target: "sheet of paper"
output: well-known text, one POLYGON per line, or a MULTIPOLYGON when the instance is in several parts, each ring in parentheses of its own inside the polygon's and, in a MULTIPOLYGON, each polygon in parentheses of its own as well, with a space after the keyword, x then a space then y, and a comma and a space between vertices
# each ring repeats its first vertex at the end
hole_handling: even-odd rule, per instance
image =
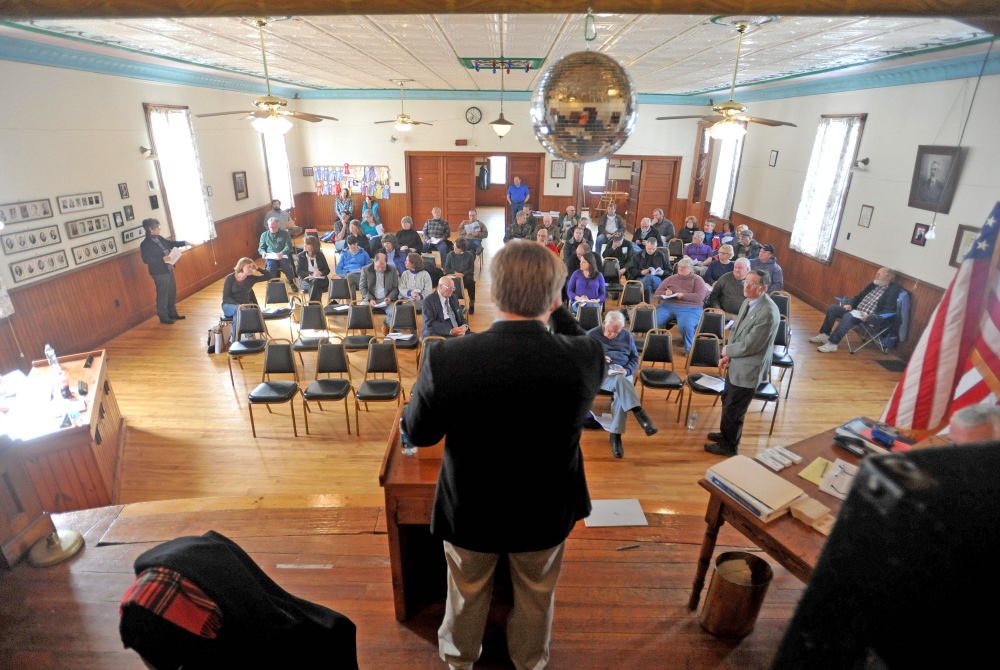
POLYGON ((387 337, 390 339, 402 341, 408 341, 414 338, 416 336, 412 333, 393 332, 389 333, 387 337))
POLYGON ((477 232, 480 228, 478 223, 465 224, 465 232, 467 235, 477 232))
POLYGON ((734 324, 735 324, 735 320, 729 320, 725 325, 724 329, 727 330, 731 329, 734 324))
POLYGON ((725 380, 712 375, 703 375, 697 383, 699 386, 719 392, 724 391, 725 387, 725 380))
POLYGON ((637 499, 620 499, 618 500, 592 500, 592 513, 584 520, 587 527, 628 526, 649 526, 648 522, 637 499))
POLYGON ((183 247, 173 247, 168 255, 164 261, 170 264, 175 264, 180 258, 183 253, 183 247))
POLYGON ((279 260, 279 253, 275 252, 268 252, 263 255, 264 260, 279 260))
POLYGON ((332 307, 332 312, 342 313, 346 313, 349 309, 349 305, 344 304, 342 305, 336 305, 332 307))
POLYGON ((677 294, 675 293, 671 293, 673 294, 657 294, 656 297, 662 299, 671 299, 675 298, 677 294))
POLYGON ((853 316, 858 319, 862 319, 862 312, 859 310, 855 309, 850 312, 852 316, 853 316))
POLYGON ((797 475, 817 485, 821 485, 824 477, 833 463, 823 457, 818 457, 797 475))
POLYGON ((858 467, 850 464, 838 458, 834 463, 832 467, 828 469, 823 481, 820 485, 820 490, 842 500, 846 499, 858 469, 858 467))
POLYGON ((383 299, 383 300, 377 303, 372 307, 376 308, 384 308, 389 304, 389 300, 387 299, 383 299))
POLYGON ((599 424, 600 423, 603 429, 608 432, 611 432, 611 428, 613 419, 612 415, 609 413, 604 413, 599 416, 594 415, 599 424))

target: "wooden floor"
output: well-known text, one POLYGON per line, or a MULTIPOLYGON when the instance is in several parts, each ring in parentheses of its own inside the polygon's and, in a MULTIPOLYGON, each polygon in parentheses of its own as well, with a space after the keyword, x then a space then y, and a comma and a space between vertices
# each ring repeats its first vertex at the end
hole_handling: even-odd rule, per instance
MULTIPOLYGON (((122 650, 117 635, 117 602, 131 580, 131 563, 139 553, 161 540, 214 528, 233 537, 287 590, 345 613, 357 623, 362 668, 439 668, 435 640, 442 607, 432 606, 404 625, 395 621, 377 474, 395 407, 375 405, 361 416, 361 436, 347 434, 340 406, 311 414, 312 436, 305 436, 299 410, 300 437, 294 439, 287 407, 257 414, 258 438, 252 438, 245 396, 260 379, 260 361, 249 360, 231 389, 225 356, 206 354, 206 331, 218 321, 221 282, 180 303, 187 320, 166 327, 153 319, 108 343, 109 375, 128 427, 117 502, 125 505, 58 516, 57 525, 86 533, 85 552, 65 564, 42 571, 23 566, 0 576, 0 668, 140 668, 137 656, 122 650)), ((695 483, 718 458, 703 452, 706 432, 717 429, 720 411, 696 400, 699 419, 697 431, 674 423, 675 405, 647 392, 645 406, 661 432, 647 439, 637 425, 629 424, 622 461, 611 456, 607 433, 586 431, 582 441, 592 498, 639 498, 652 526, 619 530, 577 528, 570 539, 557 598, 552 668, 767 668, 801 591, 801 584, 779 567, 755 632, 741 642, 721 641, 703 631, 685 605, 695 570, 707 494, 695 483), (642 545, 636 550, 614 551, 630 542, 642 545)), ((806 340, 818 330, 822 315, 795 300, 792 307, 792 353, 797 365, 790 398, 781 405, 773 437, 767 435, 771 409, 761 416, 752 405, 740 450, 749 455, 768 445, 788 444, 860 415, 878 416, 899 375, 875 364, 876 352, 821 354, 806 340)), ((481 275, 473 330, 486 330, 492 321, 488 265, 481 275)), ((501 633, 490 632, 480 668, 507 668, 501 633)), ((483 408, 483 431, 494 422, 523 421, 526 434, 545 417, 529 411, 517 418, 492 414, 483 408)), ((488 213, 488 257, 502 245, 503 215, 499 209, 488 213)), ((724 528, 718 550, 747 543, 734 532, 724 528)), ((414 383, 414 356, 402 354, 406 387, 414 383)), ((524 398, 526 408, 545 406, 546 395, 524 398)), ((314 361, 307 356, 305 378, 314 375, 314 361)))

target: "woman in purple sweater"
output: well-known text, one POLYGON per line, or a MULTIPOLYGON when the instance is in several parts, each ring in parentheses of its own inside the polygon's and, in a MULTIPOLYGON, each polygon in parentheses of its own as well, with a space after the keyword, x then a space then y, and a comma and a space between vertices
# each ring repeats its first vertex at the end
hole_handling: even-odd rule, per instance
POLYGON ((710 289, 701 277, 693 273, 694 261, 686 257, 677 262, 677 274, 665 279, 654 293, 654 299, 660 298, 660 303, 657 307, 658 328, 663 328, 671 316, 676 318, 679 333, 683 335, 685 347, 685 353, 690 349, 699 320, 704 307, 704 303, 710 289))
POLYGON ((567 284, 567 293, 575 313, 580 302, 590 302, 603 305, 606 295, 606 284, 603 276, 598 268, 596 258, 593 253, 587 252, 580 260, 580 269, 575 271, 571 276, 567 284))

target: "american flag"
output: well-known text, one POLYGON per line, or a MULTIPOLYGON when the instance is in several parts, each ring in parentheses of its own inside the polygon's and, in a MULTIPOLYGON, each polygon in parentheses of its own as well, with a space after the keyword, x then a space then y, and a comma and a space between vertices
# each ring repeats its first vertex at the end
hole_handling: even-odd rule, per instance
POLYGON ((979 235, 933 314, 882 416, 882 420, 896 427, 916 431, 934 432, 946 425, 952 414, 963 407, 982 402, 996 404, 1000 392, 1000 275, 997 271, 997 243, 1000 226, 1000 201, 987 218, 979 235))

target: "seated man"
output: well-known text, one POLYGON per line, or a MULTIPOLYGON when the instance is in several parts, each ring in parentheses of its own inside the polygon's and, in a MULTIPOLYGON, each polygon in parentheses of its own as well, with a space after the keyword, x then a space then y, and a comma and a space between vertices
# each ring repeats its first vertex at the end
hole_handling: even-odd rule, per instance
POLYGON ((679 333, 683 336, 685 355, 691 346, 709 289, 701 277, 693 273, 694 262, 688 258, 683 258, 677 262, 677 274, 666 278, 653 294, 662 298, 657 307, 657 316, 658 328, 664 328, 670 317, 676 318, 679 333))
POLYGON ((580 219, 577 215, 575 206, 571 205, 568 205, 565 212, 559 216, 556 224, 559 231, 564 234, 569 230, 576 226, 580 219))
POLYGON ((613 258, 618 259, 619 267, 618 273, 622 283, 626 273, 634 267, 634 263, 635 253, 630 243, 626 244, 624 230, 619 230, 608 237, 610 244, 604 248, 604 259, 613 258))
POLYGON ((672 238, 676 237, 676 233, 674 225, 669 219, 665 218, 662 208, 653 209, 652 225, 660 235, 664 247, 672 238))
POLYGON ((565 231, 562 238, 564 241, 568 241, 573 238, 575 229, 582 229, 583 239, 593 248, 594 241, 592 232, 589 228, 590 221, 588 217, 580 217, 576 222, 574 226, 565 231))
POLYGON ((741 225, 737 235, 737 239, 733 245, 736 258, 746 258, 752 260, 758 257, 761 248, 761 244, 753 239, 753 231, 741 225))
POLYGON ((272 218, 267 221, 268 230, 261 234, 258 252, 265 261, 266 267, 271 274, 278 276, 280 268, 287 278, 292 291, 298 291, 290 257, 295 252, 288 232, 281 228, 277 220, 272 218))
POLYGON ((517 213, 516 222, 507 227, 505 233, 504 244, 514 239, 532 239, 533 229, 533 225, 528 220, 528 214, 523 211, 517 213))
POLYGON ((948 437, 953 443, 960 444, 1000 440, 1000 406, 981 403, 964 407, 953 414, 950 419, 948 437))
POLYGON ((557 242, 561 237, 561 231, 557 229, 550 214, 544 214, 540 222, 535 226, 532 237, 537 240, 537 234, 539 230, 543 228, 547 231, 549 239, 553 242, 557 242))
POLYGON ((895 312, 898 298, 901 288, 891 282, 896 273, 888 268, 884 267, 879 269, 873 282, 852 299, 844 303, 829 306, 819 334, 810 338, 810 342, 822 344, 817 350, 824 353, 837 352, 839 343, 850 330, 863 321, 874 327, 880 326, 882 321, 878 314, 895 312), (834 325, 839 318, 840 322, 834 330, 834 325))
MULTIPOLYGON (((372 263, 365 266, 361 269, 359 287, 362 300, 368 302, 373 308, 377 305, 386 301, 390 304, 397 300, 399 295, 399 274, 395 267, 388 263, 386 251, 377 252, 372 263)), ((387 305, 373 310, 373 313, 385 313, 387 305)))
POLYGON ((597 223, 598 233, 596 240, 596 254, 598 258, 603 258, 603 250, 613 234, 618 231, 625 232, 625 221, 617 212, 617 208, 616 203, 612 202, 607 205, 606 213, 600 217, 597 223))
POLYGON ((304 229, 295 225, 293 220, 288 212, 281 209, 281 201, 276 199, 272 201, 272 209, 268 211, 265 217, 265 227, 267 222, 273 219, 278 221, 280 227, 285 229, 289 234, 291 238, 295 238, 304 234, 304 229))
POLYGON ((579 256, 590 251, 590 246, 584 239, 582 230, 578 228, 574 228, 572 237, 564 243, 563 250, 563 260, 567 267, 568 274, 571 275, 574 271, 579 269, 579 256), (587 247, 581 252, 577 251, 582 247, 587 247))
POLYGON ((701 231, 696 231, 692 236, 692 242, 684 247, 684 257, 691 259, 694 263, 694 272, 699 275, 704 275, 707 270, 707 266, 712 262, 712 250, 710 246, 704 243, 704 233, 701 231))
POLYGON ((455 285, 452 277, 444 276, 438 281, 438 290, 425 297, 423 303, 423 323, 422 338, 430 336, 460 337, 470 332, 467 320, 465 318, 463 309, 454 295, 455 285))
POLYGON ((704 234, 703 242, 712 248, 713 252, 717 249, 720 243, 717 235, 715 231, 716 223, 715 219, 706 219, 702 225, 702 231, 704 234))
POLYGON ((347 248, 342 252, 336 267, 336 274, 347 277, 352 293, 358 290, 360 282, 360 272, 364 267, 372 262, 370 257, 366 251, 359 247, 358 238, 353 235, 349 235, 346 240, 347 244, 347 248))
POLYGON ((707 306, 725 311, 729 320, 735 320, 745 298, 743 288, 743 283, 750 269, 751 262, 746 257, 733 262, 733 270, 729 273, 725 274, 715 282, 710 293, 707 306))
POLYGON ((409 216, 403 216, 400 223, 402 229, 395 233, 398 243, 398 250, 405 255, 412 252, 421 253, 423 248, 423 243, 418 233, 412 229, 413 225, 413 219, 409 216))
POLYGON ((650 236, 645 239, 643 251, 634 257, 634 265, 627 273, 627 278, 641 281, 644 287, 644 300, 649 304, 652 300, 652 294, 659 286, 663 279, 671 274, 671 265, 669 257, 663 249, 657 246, 656 237, 650 236))
POLYGON ((489 232, 485 223, 481 222, 478 218, 477 210, 473 209, 469 211, 469 218, 461 223, 458 238, 467 240, 469 250, 478 256, 482 253, 482 241, 488 237, 489 232))
POLYGON ((432 218, 427 220, 424 225, 423 234, 424 238, 423 251, 428 252, 438 250, 442 259, 446 257, 449 250, 448 243, 451 232, 450 223, 442 218, 442 211, 438 206, 432 209, 432 218))
POLYGON ((783 272, 774 255, 774 247, 770 244, 761 245, 758 255, 756 259, 751 260, 751 270, 763 270, 768 272, 771 280, 767 292, 770 293, 783 290, 783 272))
POLYGON ((592 329, 586 333, 600 342, 603 346, 608 367, 601 388, 613 393, 612 406, 613 413, 610 439, 613 456, 621 459, 624 453, 621 436, 626 427, 627 413, 631 411, 648 437, 654 434, 659 430, 652 422, 642 407, 635 389, 633 375, 638 366, 639 358, 633 337, 630 332, 624 330, 625 320, 621 311, 615 310, 607 312, 603 325, 592 329))
POLYGON ((658 231, 652 227, 652 222, 650 218, 643 218, 640 222, 639 228, 634 231, 632 240, 634 248, 637 252, 643 249, 645 240, 651 237, 655 239, 658 246, 662 246, 664 243, 658 231))

